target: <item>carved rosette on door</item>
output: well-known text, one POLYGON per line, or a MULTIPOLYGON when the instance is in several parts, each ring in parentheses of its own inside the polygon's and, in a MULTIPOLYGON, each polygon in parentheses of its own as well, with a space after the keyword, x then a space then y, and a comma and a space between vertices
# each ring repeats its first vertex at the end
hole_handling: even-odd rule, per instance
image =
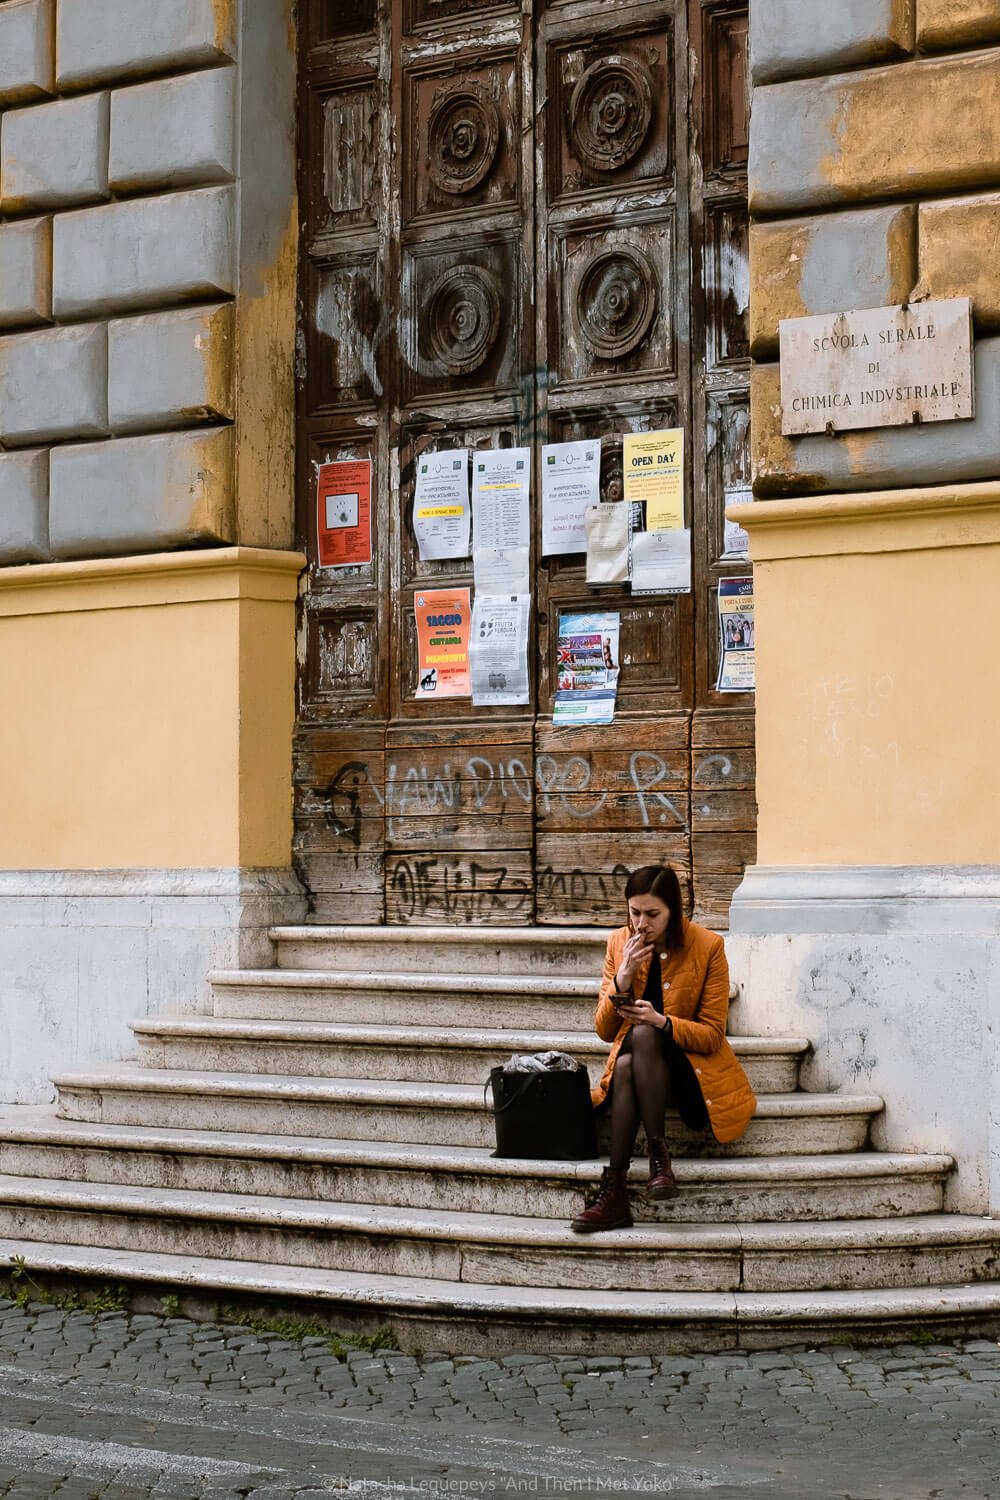
POLYGON ((657 310, 657 278, 653 266, 641 250, 621 246, 595 253, 586 264, 577 282, 574 300, 575 321, 584 340, 593 353, 608 360, 619 359, 632 352, 648 334, 657 310))
POLYGON ((746 480, 745 209, 745 0, 665 0, 618 9, 602 1, 352 0, 304 6, 302 29, 302 320, 298 457, 301 539, 312 559, 302 606, 299 723, 295 772, 297 861, 319 918, 350 921, 514 923, 619 921, 623 876, 639 862, 675 863, 696 916, 719 924, 754 838, 749 702, 714 694, 714 586, 740 565, 721 555, 723 499, 746 480), (475 708, 469 699, 418 699, 414 594, 473 587, 471 559, 421 560, 412 528, 416 465, 428 451, 513 446, 533 448, 532 702, 522 708, 475 708), (689 458, 687 504, 695 551, 692 595, 631 598, 627 588, 588 589, 581 555, 541 557, 539 445, 549 440, 601 439, 601 501, 623 499, 622 434, 683 426, 689 458), (552 688, 560 615, 597 607, 620 613, 622 668, 615 724, 586 730, 552 726, 552 688), (315 544, 316 465, 361 457, 372 461, 373 563, 340 572, 319 568, 315 544))
POLYGON ((480 367, 497 341, 501 316, 501 291, 496 278, 489 269, 469 264, 446 269, 438 275, 430 287, 420 315, 433 356, 445 373, 452 376, 469 374, 480 367))
POLYGON ((569 102, 569 128, 577 155, 596 170, 610 172, 627 165, 639 151, 649 131, 653 113, 653 84, 649 72, 640 61, 628 56, 614 55, 589 65, 576 83, 569 102))
POLYGON ((501 133, 501 122, 496 103, 482 86, 472 83, 440 91, 435 96, 427 127, 427 162, 429 175, 442 191, 451 194, 467 194, 482 182, 494 165, 501 133))

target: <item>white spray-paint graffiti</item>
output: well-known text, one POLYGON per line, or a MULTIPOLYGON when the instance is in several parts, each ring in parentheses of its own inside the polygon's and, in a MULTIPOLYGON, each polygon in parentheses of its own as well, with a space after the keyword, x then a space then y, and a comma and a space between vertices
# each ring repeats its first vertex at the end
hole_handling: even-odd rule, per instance
MULTIPOLYGON (((541 819, 560 812, 584 826, 606 805, 610 792, 592 786, 594 772, 590 758, 580 754, 561 757, 543 753, 535 758, 534 772, 518 757, 492 759, 478 752, 457 763, 446 762, 437 770, 419 762, 388 762, 383 790, 365 760, 348 761, 318 796, 326 811, 327 826, 356 846, 360 846, 363 803, 372 799, 385 814, 387 838, 396 837, 407 817, 435 812, 502 812, 509 803, 529 808, 535 803, 541 819)), ((666 760, 652 751, 635 751, 630 757, 624 787, 635 795, 635 826, 688 834, 689 824, 683 808, 662 787, 672 774, 666 760)))

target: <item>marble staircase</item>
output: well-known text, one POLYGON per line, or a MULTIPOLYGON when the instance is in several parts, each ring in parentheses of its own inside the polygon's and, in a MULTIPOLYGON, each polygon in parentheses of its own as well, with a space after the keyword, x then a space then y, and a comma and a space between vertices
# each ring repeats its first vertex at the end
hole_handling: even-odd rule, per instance
POLYGON ((595 1190, 602 1163, 497 1160, 482 1088, 490 1067, 512 1053, 554 1045, 579 1057, 597 1077, 607 1050, 591 1030, 604 935, 588 929, 413 929, 304 926, 274 929, 274 968, 213 974, 213 1013, 136 1021, 137 1061, 56 1076, 56 1106, 0 1108, 0 1264, 18 1256, 38 1274, 123 1280, 134 1286, 298 1308, 341 1328, 391 1326, 403 1345, 452 1349, 629 1350, 776 1344, 833 1336, 888 1337, 916 1326, 952 1330, 1000 1323, 1000 1221, 944 1212, 948 1156, 872 1151, 868 1131, 884 1102, 870 1095, 808 1093, 797 1086, 809 1039, 787 1036, 732 1037, 760 1101, 743 1139, 723 1148, 672 1124, 681 1194, 670 1203, 644 1203, 642 1160, 633 1168, 635 1228, 584 1239, 567 1222, 595 1190))

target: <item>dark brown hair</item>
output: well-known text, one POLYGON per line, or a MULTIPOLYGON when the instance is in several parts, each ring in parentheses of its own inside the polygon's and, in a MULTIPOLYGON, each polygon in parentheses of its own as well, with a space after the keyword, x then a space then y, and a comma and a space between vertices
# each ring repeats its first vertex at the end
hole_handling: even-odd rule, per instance
POLYGON ((670 913, 664 941, 669 950, 679 950, 684 944, 682 900, 678 878, 672 867, 660 865, 648 865, 635 870, 630 876, 625 887, 626 902, 636 896, 649 895, 657 899, 669 908, 670 913))

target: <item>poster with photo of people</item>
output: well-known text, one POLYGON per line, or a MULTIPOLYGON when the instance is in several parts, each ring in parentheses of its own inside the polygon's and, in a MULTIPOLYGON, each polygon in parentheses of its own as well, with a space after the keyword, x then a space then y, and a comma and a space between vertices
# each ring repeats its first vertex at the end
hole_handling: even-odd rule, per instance
POLYGON ((720 632, 720 661, 716 689, 721 692, 746 692, 755 690, 755 638, 753 577, 726 578, 719 581, 718 608, 720 632))

